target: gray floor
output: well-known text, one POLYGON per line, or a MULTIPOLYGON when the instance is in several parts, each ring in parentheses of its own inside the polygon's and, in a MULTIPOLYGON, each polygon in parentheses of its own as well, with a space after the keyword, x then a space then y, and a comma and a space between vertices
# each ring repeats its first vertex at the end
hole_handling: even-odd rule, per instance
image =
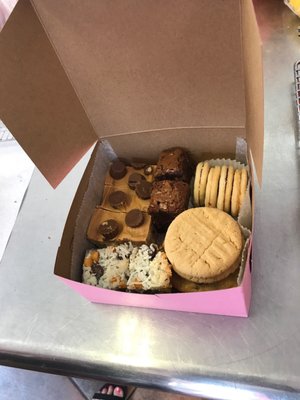
POLYGON ((68 400, 84 400, 88 397, 83 396, 69 378, 53 375, 35 372, 1 366, 0 369, 0 400, 11 400, 15 399, 22 400, 61 400, 59 399, 68 400))
MULTIPOLYGON (((90 400, 95 392, 102 386, 102 382, 91 381, 80 379, 70 378, 42 373, 0 366, 0 400, 86 400, 90 400)), ((193 400, 193 397, 178 395, 147 389, 137 389, 130 398, 132 400, 193 400)))
POLYGON ((1 225, 0 234, 0 262, 4 251, 21 205, 25 193, 33 171, 33 164, 25 153, 11 135, 2 122, 0 120, 0 221, 1 225))
POLYGON ((8 367, 0 366, 0 400, 11 400, 15 399, 22 400, 79 400, 90 400, 95 392, 97 392, 104 383, 99 381, 93 381, 75 378, 71 378, 55 375, 19 369, 8 367))

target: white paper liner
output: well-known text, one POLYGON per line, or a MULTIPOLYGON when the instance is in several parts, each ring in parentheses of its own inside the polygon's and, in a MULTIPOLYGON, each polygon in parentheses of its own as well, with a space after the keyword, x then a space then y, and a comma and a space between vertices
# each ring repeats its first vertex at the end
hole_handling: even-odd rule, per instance
POLYGON ((237 137, 236 140, 236 149, 235 160, 241 163, 246 165, 248 164, 247 160, 248 148, 247 143, 245 139, 240 137, 237 137))
POLYGON ((248 229, 240 225, 241 230, 245 241, 244 246, 242 252, 241 258, 241 262, 239 268, 239 273, 237 278, 237 282, 238 286, 241 284, 244 274, 246 264, 248 253, 249 246, 251 234, 251 231, 248 229))
POLYGON ((250 178, 249 178, 247 187, 243 202, 241 205, 239 212, 238 219, 237 218, 238 222, 241 226, 248 228, 246 229, 252 230, 252 210, 250 194, 250 178))

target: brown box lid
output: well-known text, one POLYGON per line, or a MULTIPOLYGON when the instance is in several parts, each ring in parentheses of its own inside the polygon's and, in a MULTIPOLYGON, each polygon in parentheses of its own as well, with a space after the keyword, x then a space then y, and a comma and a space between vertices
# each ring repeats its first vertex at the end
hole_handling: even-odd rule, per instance
POLYGON ((247 137, 260 179, 262 165, 263 117, 260 43, 251 0, 185 0, 157 0, 153 2, 146 0, 97 0, 86 2, 78 0, 20 0, 0 35, 0 116, 41 171, 54 187, 58 184, 96 139, 140 132, 155 132, 169 129, 184 130, 197 128, 199 136, 207 128, 232 128, 239 135, 247 125, 247 137))

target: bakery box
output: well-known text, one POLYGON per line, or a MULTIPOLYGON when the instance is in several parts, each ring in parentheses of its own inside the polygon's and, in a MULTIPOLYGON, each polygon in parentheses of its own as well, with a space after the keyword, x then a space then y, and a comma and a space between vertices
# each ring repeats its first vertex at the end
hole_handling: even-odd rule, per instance
POLYGON ((187 148, 195 161, 213 158, 234 158, 240 143, 247 143, 249 166, 261 184, 263 153, 263 86, 260 37, 251 0, 172 0, 168 1, 128 0, 82 2, 78 0, 20 0, 0 35, 0 108, 1 118, 54 189, 93 144, 97 143, 77 191, 67 221, 58 251, 54 273, 69 286, 93 302, 131 306, 241 316, 248 316, 251 293, 251 251, 249 246, 243 279, 238 287, 215 291, 191 293, 142 294, 113 291, 81 284, 81 268, 85 250, 91 247, 85 235, 91 213, 102 194, 105 168, 117 156, 125 159, 137 157, 155 162, 161 150, 174 146, 187 148))

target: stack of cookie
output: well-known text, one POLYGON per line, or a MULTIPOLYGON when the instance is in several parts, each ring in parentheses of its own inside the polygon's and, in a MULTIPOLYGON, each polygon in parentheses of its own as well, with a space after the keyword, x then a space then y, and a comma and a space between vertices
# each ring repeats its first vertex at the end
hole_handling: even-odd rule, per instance
POLYGON ((209 162, 205 161, 198 164, 196 170, 193 194, 193 200, 195 207, 203 206, 217 208, 230 214, 234 217, 238 216, 246 192, 248 181, 248 174, 246 168, 244 167, 236 169, 231 165, 221 165, 211 166, 209 162))
POLYGON ((232 286, 234 278, 236 283, 236 276, 228 282, 224 280, 233 273, 238 270, 241 260, 241 255, 243 247, 243 237, 239 224, 228 214, 216 208, 200 207, 188 209, 175 218, 169 227, 166 235, 164 245, 167 256, 172 265, 173 269, 177 274, 173 280, 173 286, 180 291, 193 291, 203 290, 201 285, 214 284, 218 282, 224 282, 216 288, 232 286), (191 286, 188 282, 192 282, 196 284, 191 286))

